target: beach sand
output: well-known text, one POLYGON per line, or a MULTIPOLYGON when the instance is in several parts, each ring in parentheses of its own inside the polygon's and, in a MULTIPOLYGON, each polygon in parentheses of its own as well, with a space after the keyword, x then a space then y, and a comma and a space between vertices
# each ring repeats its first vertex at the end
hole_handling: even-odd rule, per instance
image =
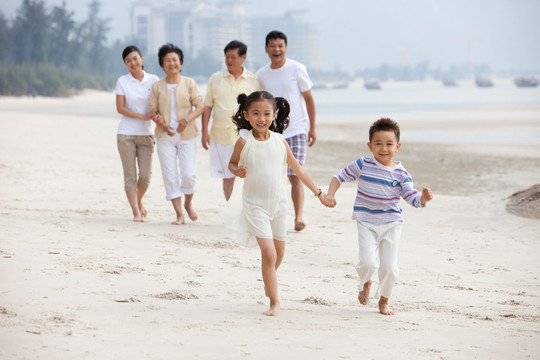
MULTIPOLYGON (((306 229, 299 233, 289 231, 285 259, 277 274, 282 310, 277 318, 261 315, 267 308, 260 269, 258 248, 240 248, 224 228, 219 214, 224 204, 220 180, 208 177, 208 153, 199 145, 197 157, 199 187, 193 201, 200 220, 181 226, 169 225, 175 217, 170 202, 166 202, 157 154, 154 158, 152 183, 145 199, 149 215, 146 223, 134 223, 123 189, 122 170, 116 146, 116 130, 119 118, 114 112, 114 93, 89 91, 70 99, 0 98, 0 359, 278 359, 540 359, 540 219, 518 217, 505 211, 509 195, 540 182, 540 145, 436 144, 403 140, 398 158, 412 174, 417 188, 430 187, 435 196, 425 209, 416 209, 403 202, 404 222, 399 258, 400 278, 390 302, 397 315, 381 316, 375 298, 365 307, 357 302, 357 230, 351 214, 356 184, 344 184, 337 194, 338 207, 327 210, 306 190, 305 213, 306 229), (109 105, 111 111, 77 112, 77 108, 109 105)), ((318 125, 318 143, 308 151, 307 169, 325 191, 333 174, 359 156, 367 155, 368 120, 356 123, 318 125)), ((509 119, 489 123, 482 119, 455 120, 452 126, 463 130, 525 123, 540 127, 540 107, 504 108, 509 119), (533 122, 520 116, 522 112, 539 114, 533 122)), ((403 129, 439 129, 439 123, 411 119, 402 123, 403 129)))

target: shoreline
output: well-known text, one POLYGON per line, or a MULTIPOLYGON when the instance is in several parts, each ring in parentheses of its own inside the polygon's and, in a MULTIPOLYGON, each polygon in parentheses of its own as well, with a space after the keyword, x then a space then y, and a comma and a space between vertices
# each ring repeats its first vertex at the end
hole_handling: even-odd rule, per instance
MULTIPOLYGON (((540 104, 530 104, 526 105, 509 105, 467 106, 459 108, 391 113, 382 115, 398 121, 402 128, 402 143, 422 143, 427 142, 443 144, 453 144, 473 145, 479 143, 487 145, 495 145, 499 144, 532 146, 540 144, 540 104)), ((14 116, 21 116, 20 112, 38 115, 94 116, 107 117, 114 121, 118 121, 114 100, 114 93, 94 90, 85 90, 79 95, 69 98, 0 97, 0 113, 5 112, 5 117, 14 116)), ((382 116, 371 114, 359 114, 346 116, 332 115, 317 113, 317 132, 320 139, 344 141, 358 141, 365 142, 365 134, 371 123, 382 116)))

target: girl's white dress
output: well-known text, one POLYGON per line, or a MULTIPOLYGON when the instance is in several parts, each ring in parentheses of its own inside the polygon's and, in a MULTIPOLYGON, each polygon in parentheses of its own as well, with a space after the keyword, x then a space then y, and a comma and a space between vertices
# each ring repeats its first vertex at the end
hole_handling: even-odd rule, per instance
POLYGON ((225 225, 234 231, 237 241, 241 244, 247 246, 253 246, 257 244, 255 237, 266 239, 274 239, 284 241, 286 237, 286 225, 288 202, 286 194, 286 159, 287 155, 283 135, 270 131, 270 137, 264 141, 258 141, 253 136, 252 131, 240 130, 240 135, 246 142, 240 156, 239 165, 247 166, 247 175, 244 181, 243 187, 241 209, 235 209, 234 201, 229 201, 224 214, 225 225))

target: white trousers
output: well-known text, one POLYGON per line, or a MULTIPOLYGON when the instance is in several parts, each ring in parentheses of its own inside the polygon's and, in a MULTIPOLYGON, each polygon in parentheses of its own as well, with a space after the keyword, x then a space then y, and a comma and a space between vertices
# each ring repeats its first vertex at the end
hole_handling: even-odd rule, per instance
POLYGON ((163 180, 166 192, 166 200, 172 200, 181 197, 185 194, 187 195, 194 194, 196 190, 196 137, 186 140, 182 140, 180 132, 170 136, 165 133, 157 139, 157 150, 161 168, 163 180))
POLYGON ((390 299, 394 285, 398 278, 399 274, 399 269, 397 263, 397 259, 402 222, 378 223, 372 223, 357 221, 358 232, 359 254, 359 262, 355 267, 359 277, 359 290, 363 290, 363 285, 371 279, 374 274, 378 269, 379 287, 375 297, 383 296, 390 299))

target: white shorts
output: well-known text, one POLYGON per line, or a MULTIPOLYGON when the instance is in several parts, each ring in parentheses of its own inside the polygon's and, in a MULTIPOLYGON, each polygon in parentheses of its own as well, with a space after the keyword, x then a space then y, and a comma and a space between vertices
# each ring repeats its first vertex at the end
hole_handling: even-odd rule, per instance
POLYGON ((222 178, 233 178, 236 176, 230 172, 228 168, 229 162, 234 150, 234 146, 227 145, 210 142, 209 154, 210 156, 210 171, 211 177, 222 178))
POLYGON ((281 241, 286 241, 287 209, 287 201, 282 201, 274 214, 270 214, 266 209, 258 206, 252 206, 244 202, 243 205, 243 214, 247 229, 251 234, 258 238, 265 239, 273 239, 281 241))

